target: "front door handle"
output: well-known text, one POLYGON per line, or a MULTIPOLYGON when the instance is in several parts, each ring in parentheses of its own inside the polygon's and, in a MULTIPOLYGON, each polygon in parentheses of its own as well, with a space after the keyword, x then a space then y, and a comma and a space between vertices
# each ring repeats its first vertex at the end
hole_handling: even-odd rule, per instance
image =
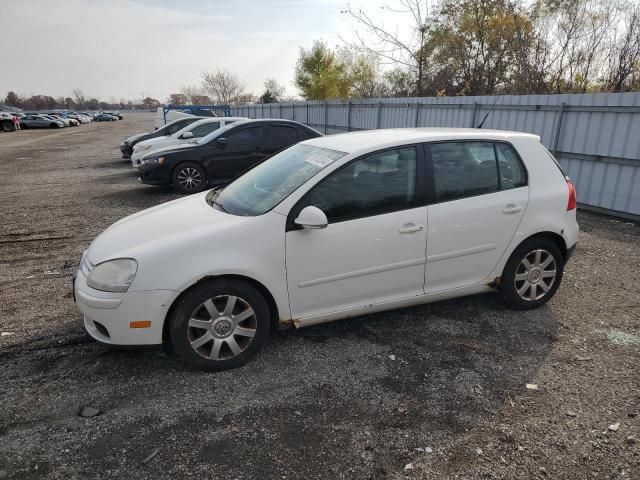
POLYGON ((522 206, 514 204, 507 204, 503 210, 503 213, 508 214, 512 214, 521 212, 523 210, 522 206))
POLYGON ((406 223, 401 229, 400 227, 399 233, 404 234, 408 234, 415 233, 421 231, 422 231, 423 227, 422 225, 416 225, 412 223, 406 223))

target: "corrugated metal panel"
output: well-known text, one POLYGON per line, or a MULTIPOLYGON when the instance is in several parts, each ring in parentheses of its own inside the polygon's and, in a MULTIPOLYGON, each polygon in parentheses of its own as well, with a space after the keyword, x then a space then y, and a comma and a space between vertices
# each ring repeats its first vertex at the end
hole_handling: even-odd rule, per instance
POLYGON ((473 97, 422 97, 361 99, 345 102, 337 100, 237 106, 232 107, 232 115, 245 116, 252 118, 284 118, 299 121, 328 134, 365 129, 409 127, 470 127, 478 124, 497 100, 495 107, 484 124, 484 128, 522 131, 539 135, 543 144, 554 152, 576 186, 581 204, 607 210, 614 214, 640 216, 640 93, 600 93, 571 95, 520 95, 473 97))

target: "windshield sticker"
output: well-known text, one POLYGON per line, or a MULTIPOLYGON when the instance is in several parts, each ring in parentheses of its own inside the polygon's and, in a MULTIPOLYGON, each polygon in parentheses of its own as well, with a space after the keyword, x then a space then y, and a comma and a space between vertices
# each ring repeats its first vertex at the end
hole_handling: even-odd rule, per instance
POLYGON ((323 155, 318 153, 316 153, 309 157, 304 159, 305 162, 312 164, 321 168, 323 168, 332 163, 334 160, 323 155))

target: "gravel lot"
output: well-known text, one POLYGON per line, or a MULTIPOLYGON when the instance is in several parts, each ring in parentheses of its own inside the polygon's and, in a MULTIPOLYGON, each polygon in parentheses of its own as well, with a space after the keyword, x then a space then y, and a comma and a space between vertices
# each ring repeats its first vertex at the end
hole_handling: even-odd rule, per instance
POLYGON ((87 339, 70 293, 71 276, 83 251, 97 234, 121 217, 174 198, 167 190, 140 185, 129 164, 121 161, 118 146, 123 137, 153 127, 153 114, 126 114, 125 120, 57 130, 26 131, 0 135, 0 348, 0 478, 96 479, 119 478, 218 478, 225 479, 354 478, 554 478, 640 479, 640 228, 634 224, 580 212, 580 248, 568 266, 562 287, 551 303, 536 311, 520 313, 507 310, 497 295, 482 295, 273 334, 264 352, 242 369, 213 374, 185 370, 159 348, 115 351, 87 339), (100 409, 101 414, 90 419, 77 415, 83 405, 100 409))

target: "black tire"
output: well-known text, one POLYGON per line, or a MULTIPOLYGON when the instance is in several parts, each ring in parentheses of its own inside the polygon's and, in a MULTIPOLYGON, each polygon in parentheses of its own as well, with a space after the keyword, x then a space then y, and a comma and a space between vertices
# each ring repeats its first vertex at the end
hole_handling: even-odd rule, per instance
POLYGON ((50 128, 60 128, 60 126, 58 124, 54 123, 50 123, 50 128))
POLYGON ((207 185, 207 178, 205 170, 200 164, 193 162, 184 162, 176 166, 172 173, 172 183, 173 187, 178 193, 185 194, 190 194, 199 192, 205 189, 207 185))
POLYGON ((174 352, 183 363, 192 368, 210 371, 217 371, 235 368, 245 364, 258 353, 267 341, 271 323, 269 310, 266 300, 253 286, 246 282, 232 279, 221 279, 203 282, 195 287, 179 299, 168 319, 170 340, 174 352), (234 316, 241 317, 244 312, 254 313, 236 324, 237 328, 233 324, 234 316), (229 298, 234 298, 230 313, 224 313, 229 306, 229 298), (191 326, 195 321, 203 323, 197 327, 191 326), (246 335, 247 332, 254 332, 252 337, 246 335), (196 347, 192 347, 192 342, 199 342, 196 347), (236 353, 230 348, 233 342, 236 353), (234 334, 237 330, 243 334, 234 334), (214 359, 208 358, 212 356, 218 357, 214 359), (201 326, 206 323, 209 327, 201 326), (214 314, 210 313, 213 307, 214 314), (205 307, 206 302, 210 307, 205 307))
POLYGON ((29 126, 28 125, 24 123, 20 123, 20 129, 24 129, 25 130, 29 128, 29 126))
POLYGON ((564 258, 556 243, 545 237, 534 237, 527 240, 517 247, 510 257, 504 269, 500 284, 503 297, 509 307, 519 310, 525 310, 534 309, 544 304, 554 296, 562 281, 564 266, 564 258), (525 258, 532 267, 529 271, 524 263, 525 258), (548 265, 544 265, 549 257, 553 258, 548 265), (536 257, 537 250, 541 252, 540 257, 536 257), (555 276, 551 276, 551 272, 555 272, 555 276), (537 259, 539 266, 535 263, 537 259))

